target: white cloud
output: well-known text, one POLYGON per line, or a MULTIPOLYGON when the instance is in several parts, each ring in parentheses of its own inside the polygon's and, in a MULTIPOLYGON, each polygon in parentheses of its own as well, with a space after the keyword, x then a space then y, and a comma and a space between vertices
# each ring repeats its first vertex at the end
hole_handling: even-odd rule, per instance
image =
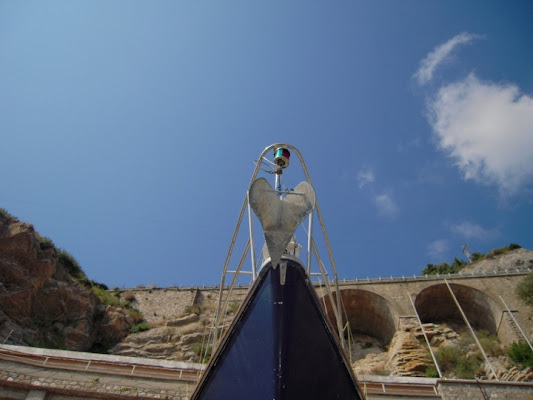
POLYGON ((465 32, 454 37, 443 44, 438 46, 431 52, 420 62, 420 66, 418 70, 414 75, 420 85, 423 85, 427 83, 431 80, 436 69, 452 52, 458 45, 465 44, 471 42, 472 40, 481 38, 482 36, 465 32))
POLYGON ((448 241, 445 239, 439 239, 430 243, 427 248, 427 252, 430 257, 434 259, 440 259, 444 258, 445 254, 449 249, 448 241))
POLYGON ((366 185, 374 182, 375 180, 375 176, 373 172, 370 168, 365 168, 367 169, 361 169, 358 173, 357 177, 358 185, 359 188, 362 188, 366 185))
POLYGON ((458 224, 450 226, 450 230, 454 233, 462 236, 467 239, 474 239, 483 240, 498 236, 498 231, 494 229, 488 230, 484 228, 477 224, 468 221, 464 221, 458 224))
POLYGON ((465 79, 442 87, 428 105, 430 123, 438 138, 438 145, 456 160, 456 164, 466 179, 489 185, 497 185, 503 198, 518 193, 525 185, 533 181, 533 97, 520 93, 519 88, 511 84, 498 84, 490 82, 481 82, 472 74, 465 79))
POLYGON ((378 215, 389 216, 395 216, 398 211, 398 207, 389 194, 384 193, 375 197, 375 203, 378 210, 378 215))

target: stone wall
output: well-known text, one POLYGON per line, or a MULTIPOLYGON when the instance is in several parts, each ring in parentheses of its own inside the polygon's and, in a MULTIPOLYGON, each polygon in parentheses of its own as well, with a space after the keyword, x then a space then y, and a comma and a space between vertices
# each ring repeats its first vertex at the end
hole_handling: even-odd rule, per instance
MULTIPOLYGON (((369 353, 379 354, 387 349, 396 333, 402 330, 401 321, 409 320, 417 322, 415 313, 409 297, 413 300, 424 323, 433 324, 447 324, 459 332, 467 329, 445 283, 446 279, 475 329, 486 329, 497 336, 505 347, 521 338, 510 321, 509 315, 499 297, 503 297, 524 331, 533 339, 533 308, 523 303, 515 294, 516 287, 529 272, 514 272, 506 274, 453 275, 444 277, 434 276, 340 282, 340 288, 353 337, 360 342, 354 349, 364 351, 364 355, 351 359, 355 361, 369 353)), ((132 304, 143 312, 145 318, 154 329, 141 334, 130 335, 119 346, 112 350, 113 354, 129 355, 189 361, 199 361, 189 348, 183 348, 182 341, 192 335, 198 336, 197 341, 203 342, 207 327, 211 326, 219 295, 217 287, 130 289, 121 293, 121 298, 134 297, 132 304), (191 313, 201 313, 200 320, 196 319, 183 327, 182 316, 191 313)), ((233 303, 240 303, 249 288, 241 287, 233 289, 232 298, 233 303)), ((317 287, 317 292, 329 304, 324 288, 317 287)), ((233 313, 224 313, 225 319, 232 317, 233 313)))
POLYGON ((438 384, 438 389, 443 400, 455 400, 459 399, 484 400, 490 399, 505 400, 533 400, 533 384, 508 383, 504 383, 480 381, 442 380, 438 384))
POLYGON ((87 353, 3 345, 0 349, 0 399, 12 400, 17 399, 48 400, 71 399, 126 399, 133 398, 186 400, 191 394, 203 366, 199 364, 165 361, 87 353))
POLYGON ((192 305, 198 289, 190 288, 185 289, 173 288, 154 288, 152 289, 139 289, 127 290, 121 293, 121 299, 131 301, 132 305, 142 312, 144 319, 150 324, 154 325, 163 324, 168 320, 175 319, 184 314, 187 307, 192 305))
POLYGON ((62 398, 67 399, 81 398, 88 399, 144 398, 151 399, 187 399, 196 385, 177 382, 138 378, 140 377, 115 376, 107 374, 87 373, 75 371, 69 371, 53 370, 2 361, 0 371, 0 398, 7 399, 26 398, 27 394, 37 391, 46 393, 45 399, 49 400, 62 398))
MULTIPOLYGON (((352 313, 358 316, 360 325, 366 308, 373 320, 368 323, 375 324, 363 329, 372 336, 377 336, 375 332, 390 332, 379 339, 383 341, 389 340, 398 328, 401 319, 415 315, 409 296, 413 299, 419 312, 424 321, 424 309, 456 308, 450 296, 445 304, 438 303, 439 292, 448 296, 444 278, 451 284, 453 290, 458 293, 464 293, 462 298, 458 296, 459 303, 464 302, 465 309, 476 297, 481 305, 471 310, 472 314, 485 307, 482 311, 490 314, 494 321, 494 328, 501 341, 506 345, 518 340, 517 331, 510 324, 508 314, 499 296, 502 296, 524 331, 533 339, 533 307, 527 305, 515 295, 516 286, 531 272, 525 271, 503 274, 455 275, 443 277, 431 276, 425 277, 421 276, 367 281, 363 280, 340 282, 340 287, 348 314, 352 313), (429 299, 428 304, 424 303, 423 298, 429 299), (355 301, 363 297, 365 301, 355 301), (382 317, 377 318, 376 313, 382 317)), ((184 314, 187 307, 195 303, 205 304, 212 308, 216 306, 218 295, 218 288, 212 287, 205 288, 196 287, 192 288, 172 288, 130 289, 122 293, 130 292, 134 294, 136 300, 133 304, 142 311, 146 320, 151 324, 164 325, 166 321, 178 318, 184 314)), ((236 301, 242 299, 247 291, 246 287, 235 288, 231 298, 236 301)), ((324 287, 316 287, 319 297, 327 297, 324 287)), ((436 322, 430 320, 431 314, 426 311, 426 322, 436 322)))

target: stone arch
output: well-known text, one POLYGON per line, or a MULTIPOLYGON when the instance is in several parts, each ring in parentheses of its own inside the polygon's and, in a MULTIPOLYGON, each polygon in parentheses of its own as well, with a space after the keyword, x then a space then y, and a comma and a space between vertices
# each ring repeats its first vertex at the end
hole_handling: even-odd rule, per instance
MULTIPOLYGON (((349 324, 351 332, 355 334, 362 334, 370 336, 378 340, 384 346, 388 345, 394 335, 396 330, 395 319, 393 308, 389 302, 381 296, 369 291, 358 289, 345 289, 341 291, 341 296, 346 314, 349 324)), ((326 306, 328 314, 331 318, 333 323, 335 323, 328 296, 325 296, 326 306)), ((334 293, 334 299, 336 298, 334 293)))
MULTIPOLYGON (((428 287, 420 292, 416 297, 415 304, 418 313, 423 323, 450 323, 459 326, 466 326, 459 310, 454 301, 449 289, 445 283, 440 283, 428 287)), ((492 298, 483 292, 479 290, 469 286, 453 283, 449 283, 452 290, 469 322, 474 329, 482 329, 487 331, 492 334, 497 334, 497 325, 496 318, 498 307, 492 298)))

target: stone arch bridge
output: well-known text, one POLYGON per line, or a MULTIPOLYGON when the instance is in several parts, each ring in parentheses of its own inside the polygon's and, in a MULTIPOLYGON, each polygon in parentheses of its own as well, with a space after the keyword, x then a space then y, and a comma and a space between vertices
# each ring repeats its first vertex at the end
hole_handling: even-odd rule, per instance
MULTIPOLYGON (((378 340, 384 347, 388 345, 397 330, 401 329, 402 323, 407 322, 411 325, 418 323, 417 314, 423 323, 446 323, 452 327, 465 327, 461 311, 465 314, 471 326, 477 330, 484 330, 497 335, 504 346, 523 339, 520 328, 531 342, 533 338, 533 307, 527 305, 516 296, 517 285, 533 270, 523 269, 465 274, 435 275, 346 280, 338 282, 347 319, 352 333, 370 336, 378 340)), ((165 305, 171 308, 173 313, 179 315, 189 306, 200 303, 209 304, 215 309, 219 291, 219 286, 130 289, 138 293, 139 307, 150 324, 165 313, 165 305), (152 307, 145 308, 145 300, 160 298, 152 307)), ((318 295, 325 305, 329 315, 333 316, 327 292, 323 283, 314 285, 318 295)), ((248 290, 248 285, 238 285, 231 293, 231 300, 238 303, 244 298, 248 290)), ((333 289, 333 282, 328 283, 333 289)))
MULTIPOLYGON (((533 310, 516 296, 516 287, 531 270, 516 270, 491 273, 436 275, 344 281, 339 284, 347 319, 352 332, 367 335, 378 339, 383 345, 387 345, 405 320, 419 317, 422 323, 445 323, 455 326, 466 325, 462 316, 461 310, 473 328, 478 330, 482 329, 498 336, 503 345, 507 345, 522 339, 520 328, 531 341, 533 330, 531 318, 533 310)), ((317 291, 329 310, 331 310, 324 286, 318 286, 317 291)))

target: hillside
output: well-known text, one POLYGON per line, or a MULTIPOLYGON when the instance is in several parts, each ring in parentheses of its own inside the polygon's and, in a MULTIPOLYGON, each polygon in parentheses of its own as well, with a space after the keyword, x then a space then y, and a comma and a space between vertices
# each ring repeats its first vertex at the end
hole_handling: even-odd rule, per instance
POLYGON ((463 273, 492 272, 502 272, 525 269, 529 268, 533 270, 533 252, 529 250, 521 248, 518 248, 499 254, 490 253, 484 256, 483 258, 465 266, 461 271, 463 273))
POLYGON ((88 280, 73 258, 67 252, 55 248, 49 239, 40 237, 32 225, 21 222, 0 209, 0 310, 0 338, 3 343, 84 351, 104 351, 126 336, 134 321, 123 308, 106 305, 95 293, 103 290, 97 284, 88 280))

